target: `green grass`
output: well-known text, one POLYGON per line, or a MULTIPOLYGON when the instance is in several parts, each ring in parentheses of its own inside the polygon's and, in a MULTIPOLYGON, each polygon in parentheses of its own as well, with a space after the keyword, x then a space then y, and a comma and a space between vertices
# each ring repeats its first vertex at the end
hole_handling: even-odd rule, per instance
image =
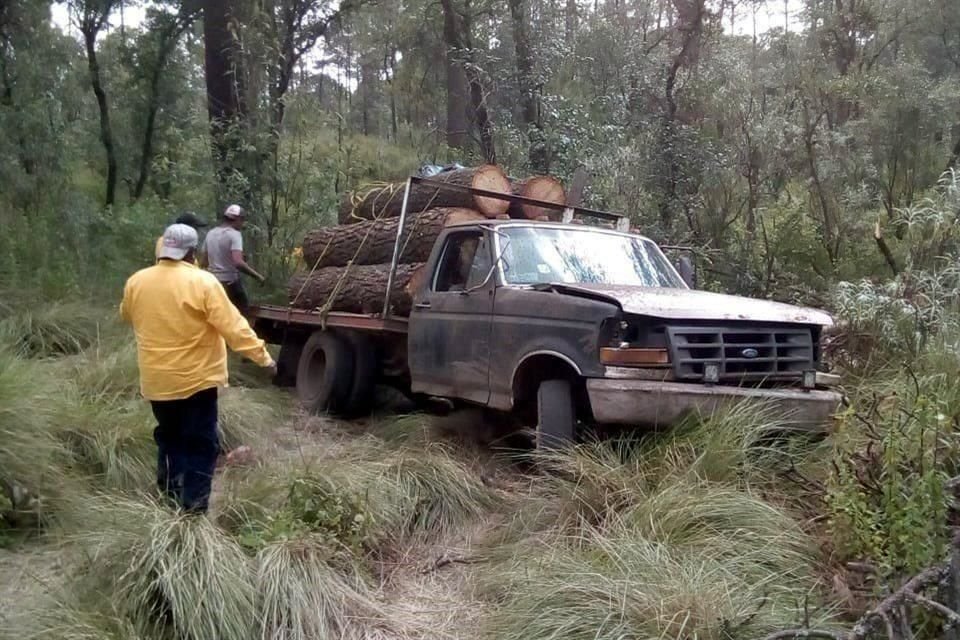
POLYGON ((8 344, 16 352, 26 357, 53 357, 78 353, 93 345, 97 340, 104 322, 102 309, 83 302, 45 304, 35 308, 27 307, 0 320, 0 342, 8 344))
POLYGON ((311 640, 315 638, 363 638, 367 629, 385 625, 384 604, 379 602, 370 577, 360 563, 340 555, 338 559, 331 559, 329 547, 325 541, 316 542, 309 535, 295 539, 279 541, 264 547, 256 557, 259 602, 258 607, 259 637, 275 640, 311 640))
MULTIPOLYGON (((62 540, 70 558, 61 586, 4 625, 18 637, 113 638, 362 638, 411 632, 380 586, 392 568, 429 549, 431 554, 479 527, 488 535, 469 552, 477 562, 467 577, 480 598, 475 636, 501 639, 750 638, 799 623, 832 624, 834 617, 825 583, 823 530, 806 521, 808 495, 790 480, 798 473, 823 481, 837 446, 856 453, 865 439, 842 420, 840 433, 824 441, 784 434, 784 418, 766 407, 736 405, 708 419, 693 419, 670 431, 614 441, 586 443, 567 451, 535 453, 533 469, 503 465, 509 488, 493 489, 482 480, 482 465, 467 448, 440 444, 428 419, 421 416, 387 416, 318 437, 291 430, 291 398, 249 366, 220 397, 220 429, 225 449, 250 444, 260 459, 250 467, 220 469, 211 518, 185 518, 154 501, 153 417, 140 393, 132 336, 105 309, 64 334, 80 339, 46 339, 70 305, 36 312, 47 324, 8 317, 0 323, 19 330, 0 333, 0 480, 29 492, 24 511, 0 506, 7 517, 23 515, 28 528, 43 524, 50 539, 62 540), (23 328, 40 337, 37 350, 24 349, 19 337, 23 328)), ((925 405, 904 404, 931 424, 960 415, 960 396, 952 386, 956 365, 945 347, 917 364, 925 405)), ((902 374, 851 395, 856 403, 912 385, 912 376, 902 374)), ((946 431, 937 439, 937 464, 956 466, 960 449, 946 431)), ((932 446, 933 435, 907 438, 903 446, 932 446)), ((879 409, 895 417, 897 403, 879 409)))

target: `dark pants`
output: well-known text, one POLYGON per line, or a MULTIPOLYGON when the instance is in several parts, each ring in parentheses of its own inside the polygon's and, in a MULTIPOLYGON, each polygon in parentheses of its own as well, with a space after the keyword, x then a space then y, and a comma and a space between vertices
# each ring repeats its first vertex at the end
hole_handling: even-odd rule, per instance
POLYGON ((241 279, 239 277, 236 281, 229 283, 221 283, 226 291, 228 297, 241 314, 246 315, 249 307, 249 300, 241 279))
POLYGON ((158 447, 157 483, 161 492, 186 511, 203 512, 207 510, 212 480, 220 448, 217 430, 217 388, 211 388, 199 392, 185 399, 168 401, 152 401, 151 406, 158 424, 154 431, 154 438, 158 447))

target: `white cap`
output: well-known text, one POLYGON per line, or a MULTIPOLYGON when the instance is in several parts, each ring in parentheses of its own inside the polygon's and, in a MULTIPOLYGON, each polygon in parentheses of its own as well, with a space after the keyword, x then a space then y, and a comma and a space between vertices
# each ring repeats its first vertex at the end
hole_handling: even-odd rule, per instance
POLYGON ((232 219, 238 218, 244 216, 244 211, 239 205, 235 204, 230 204, 225 210, 223 214, 225 218, 232 219))
POLYGON ((159 253, 159 258, 165 258, 179 261, 183 259, 191 249, 195 249, 198 244, 198 235, 195 229, 185 224, 172 224, 165 230, 162 240, 162 246, 159 253))

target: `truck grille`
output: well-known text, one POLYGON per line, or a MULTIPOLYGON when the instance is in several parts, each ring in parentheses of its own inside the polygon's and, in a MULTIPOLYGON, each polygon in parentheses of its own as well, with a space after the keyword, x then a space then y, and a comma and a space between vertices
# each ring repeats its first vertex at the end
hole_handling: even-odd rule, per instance
POLYGON ((703 379, 705 364, 718 364, 720 381, 757 381, 790 379, 800 377, 803 371, 815 368, 815 352, 811 331, 805 328, 785 327, 773 327, 765 328, 667 327, 674 374, 677 380, 695 381, 703 379))

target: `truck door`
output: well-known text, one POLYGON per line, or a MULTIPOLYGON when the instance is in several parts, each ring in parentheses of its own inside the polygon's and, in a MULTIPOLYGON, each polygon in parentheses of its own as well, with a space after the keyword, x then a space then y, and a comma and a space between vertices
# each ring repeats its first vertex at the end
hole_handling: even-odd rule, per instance
POLYGON ((493 258, 489 239, 483 230, 470 229, 451 233, 447 236, 427 285, 414 301, 409 324, 408 355, 413 391, 433 395, 458 398, 485 404, 489 399, 489 358, 495 278, 484 281, 490 272, 493 258))

